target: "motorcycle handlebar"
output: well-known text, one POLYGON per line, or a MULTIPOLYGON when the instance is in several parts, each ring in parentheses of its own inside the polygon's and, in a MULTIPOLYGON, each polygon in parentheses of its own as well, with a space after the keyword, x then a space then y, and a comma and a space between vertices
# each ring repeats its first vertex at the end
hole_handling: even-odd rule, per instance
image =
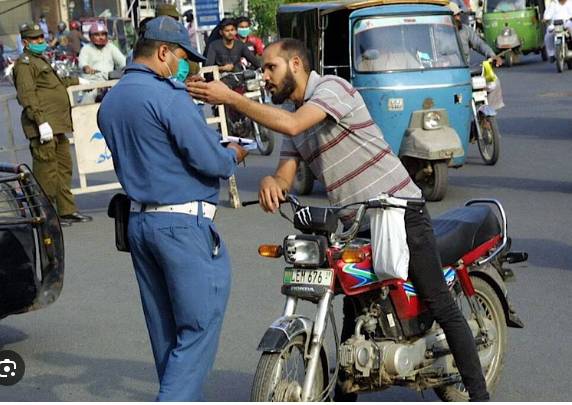
POLYGON ((19 173, 21 165, 19 164, 13 164, 4 162, 0 162, 0 172, 17 173, 19 173))

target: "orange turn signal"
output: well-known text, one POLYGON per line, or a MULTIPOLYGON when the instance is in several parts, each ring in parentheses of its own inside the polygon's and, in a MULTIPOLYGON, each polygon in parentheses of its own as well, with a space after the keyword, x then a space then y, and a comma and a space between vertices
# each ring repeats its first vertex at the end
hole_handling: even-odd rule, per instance
POLYGON ((365 260, 365 253, 360 249, 348 248, 343 251, 342 256, 342 261, 346 263, 359 263, 365 260))
POLYGON ((273 258, 277 258, 282 256, 282 246, 280 245, 260 245, 258 249, 259 256, 273 258))

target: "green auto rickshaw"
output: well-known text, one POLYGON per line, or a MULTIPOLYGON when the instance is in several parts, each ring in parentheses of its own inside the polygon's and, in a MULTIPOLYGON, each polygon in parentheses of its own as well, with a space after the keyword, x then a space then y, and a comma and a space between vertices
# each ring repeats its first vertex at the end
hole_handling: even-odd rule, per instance
POLYGON ((542 22, 542 17, 545 9, 544 0, 485 0, 483 14, 483 28, 485 40, 497 53, 503 52, 504 61, 506 66, 511 66, 519 61, 521 55, 531 53, 540 54, 544 62, 548 59, 544 45, 544 26, 542 22))

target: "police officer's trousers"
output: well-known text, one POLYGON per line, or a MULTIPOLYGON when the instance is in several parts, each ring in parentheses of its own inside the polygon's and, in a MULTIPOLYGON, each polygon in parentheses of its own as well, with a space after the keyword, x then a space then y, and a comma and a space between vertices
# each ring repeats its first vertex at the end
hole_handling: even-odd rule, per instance
POLYGON ((33 171, 34 175, 45 192, 51 201, 57 208, 58 215, 62 216, 71 214, 77 211, 74 198, 71 192, 72 170, 72 162, 70 152, 70 144, 65 134, 55 134, 53 140, 41 145, 39 136, 30 140, 30 148, 33 159, 33 171))
POLYGON ((151 342, 160 385, 157 401, 198 401, 203 399, 202 392, 203 384, 214 361, 230 288, 230 259, 223 243, 219 239, 213 222, 203 217, 177 213, 147 213, 131 212, 129 222, 129 238, 132 258, 139 286, 144 313, 151 342), (215 244, 220 241, 220 250, 216 252, 215 244))

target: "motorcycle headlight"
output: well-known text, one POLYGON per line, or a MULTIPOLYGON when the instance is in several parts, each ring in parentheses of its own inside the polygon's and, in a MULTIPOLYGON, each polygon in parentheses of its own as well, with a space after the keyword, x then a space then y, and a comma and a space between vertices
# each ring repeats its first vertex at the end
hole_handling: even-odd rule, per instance
POLYGON ((283 253, 287 263, 302 266, 316 267, 324 263, 326 258, 327 240, 324 236, 314 235, 289 235, 284 239, 283 248, 283 253))
POLYGON ((503 30, 502 35, 505 36, 509 36, 513 33, 512 32, 511 28, 507 27, 504 29, 503 30))
POLYGON ((442 117, 440 112, 436 111, 429 111, 431 112, 426 112, 423 116, 423 128, 426 130, 432 130, 439 129, 442 127, 441 120, 442 122, 442 117))
POLYGON ((472 86, 473 90, 481 90, 485 88, 487 84, 486 81, 486 79, 482 76, 474 76, 476 77, 472 77, 472 86))

